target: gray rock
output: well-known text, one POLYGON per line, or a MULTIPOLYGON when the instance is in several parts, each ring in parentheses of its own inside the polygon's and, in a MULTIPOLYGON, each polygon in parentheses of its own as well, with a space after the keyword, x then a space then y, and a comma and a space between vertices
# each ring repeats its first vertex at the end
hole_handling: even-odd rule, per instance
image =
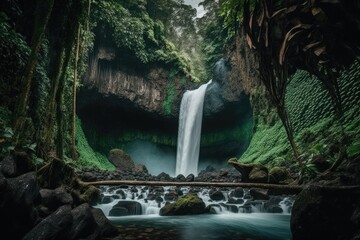
POLYGON ((244 189, 240 187, 238 187, 234 189, 230 194, 231 198, 232 197, 240 198, 244 196, 244 189))
POLYGON ((38 224, 29 232, 21 239, 26 240, 49 240, 47 239, 57 240, 68 239, 68 232, 71 228, 72 224, 72 220, 73 220, 71 212, 71 207, 68 205, 64 205, 59 208, 53 213, 43 220, 38 224))
POLYGON ((0 198, 1 213, 0 224, 3 236, 11 236, 15 239, 18 239, 24 236, 34 225, 38 218, 38 214, 34 207, 39 204, 41 200, 39 192, 39 187, 37 183, 36 173, 32 172, 13 178, 6 179, 0 176, 1 179, 0 198))
POLYGON ((106 204, 110 203, 114 201, 114 198, 111 196, 104 196, 101 200, 101 204, 106 204))
POLYGON ((162 172, 156 177, 161 181, 170 181, 171 179, 170 175, 164 172, 162 172))
POLYGON ((225 197, 224 196, 222 192, 221 191, 212 189, 211 191, 210 189, 209 195, 211 200, 218 201, 224 200, 225 197))
POLYGON ((178 197, 178 195, 176 191, 171 191, 167 193, 165 193, 164 197, 165 201, 175 201, 178 197))
MULTIPOLYGON (((135 201, 120 201, 110 210, 109 215, 112 216, 116 216, 118 215, 113 215, 119 213, 129 215, 141 215, 142 213, 142 209, 141 204, 135 201), (122 209, 126 209, 127 211, 127 212, 124 210, 122 209), (115 210, 118 209, 120 210, 115 210)), ((124 215, 119 215, 122 216, 124 215)))
POLYGON ((112 149, 109 153, 108 158, 111 163, 113 163, 116 168, 120 170, 127 171, 131 171, 131 170, 135 169, 135 165, 133 161, 129 155, 122 150, 120 149, 112 149))
POLYGON ((107 238, 116 236, 118 233, 118 229, 113 225, 111 223, 106 217, 101 209, 96 208, 92 208, 91 211, 96 223, 100 229, 100 234, 102 238, 107 238))
POLYGON ((72 205, 73 201, 72 195, 68 193, 62 185, 61 187, 54 189, 56 190, 46 189, 42 189, 40 190, 40 194, 42 198, 42 204, 47 207, 52 211, 58 208, 59 206, 64 205, 72 205))
POLYGON ((186 182, 193 182, 195 178, 194 175, 195 174, 189 174, 186 178, 186 182))
POLYGON ((123 207, 114 207, 110 210, 109 215, 110 216, 125 216, 129 215, 129 212, 127 208, 123 207))
MULTIPOLYGON (((90 236, 94 234, 95 233, 99 234, 97 230, 97 225, 94 218, 92 214, 91 208, 88 203, 84 203, 75 208, 71 211, 73 221, 72 224, 71 229, 68 234, 68 239, 89 239, 88 236, 90 236)), ((93 238, 94 236, 90 237, 93 238)))
POLYGON ((251 188, 250 190, 250 194, 253 198, 255 200, 269 200, 269 196, 268 191, 267 189, 251 188))
POLYGON ((6 156, 0 163, 0 170, 4 176, 9 178, 10 177, 16 177, 17 175, 17 166, 16 164, 13 156, 6 156))
POLYGON ((186 179, 184 175, 182 174, 180 174, 176 176, 176 181, 181 182, 182 182, 186 181, 186 179))

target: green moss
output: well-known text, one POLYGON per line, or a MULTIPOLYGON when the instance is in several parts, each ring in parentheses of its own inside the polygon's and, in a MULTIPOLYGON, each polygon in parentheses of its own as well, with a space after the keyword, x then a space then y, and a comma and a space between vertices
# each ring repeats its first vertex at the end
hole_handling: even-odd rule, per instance
POLYGON ((160 210, 160 215, 164 216, 175 215, 183 215, 196 214, 200 214, 205 212, 205 204, 202 199, 197 196, 197 194, 189 194, 180 197, 174 202, 166 205, 162 208, 160 210))
POLYGON ((203 202, 201 198, 200 198, 195 194, 188 194, 183 196, 182 196, 177 199, 178 200, 174 202, 174 206, 177 207, 181 206, 186 204, 187 205, 201 204, 203 202))
POLYGON ((76 123, 76 144, 79 155, 79 166, 82 167, 95 167, 100 169, 109 170, 114 170, 115 168, 107 159, 105 156, 99 153, 94 151, 88 143, 88 142, 82 129, 81 123, 80 119, 77 118, 76 123))
POLYGON ((246 163, 250 163, 254 162, 263 164, 264 165, 272 165, 273 160, 277 157, 281 156, 285 156, 285 160, 288 157, 286 157, 290 152, 290 147, 286 137, 286 133, 284 128, 280 121, 277 121, 273 126, 263 125, 258 126, 251 140, 249 148, 245 152, 241 157, 240 161, 246 163))
POLYGON ((165 113, 168 115, 172 114, 171 113, 172 104, 175 97, 176 92, 175 85, 175 80, 176 70, 172 69, 169 73, 169 77, 167 83, 167 93, 166 98, 163 105, 165 113))

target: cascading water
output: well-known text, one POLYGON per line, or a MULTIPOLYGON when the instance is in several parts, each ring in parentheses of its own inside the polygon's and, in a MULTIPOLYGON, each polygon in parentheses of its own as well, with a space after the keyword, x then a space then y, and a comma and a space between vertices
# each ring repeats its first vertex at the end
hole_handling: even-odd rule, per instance
POLYGON ((183 174, 185 177, 191 173, 197 176, 198 170, 198 164, 200 144, 200 139, 202 122, 204 98, 207 86, 211 83, 211 79, 208 83, 202 85, 197 89, 185 92, 182 98, 180 109, 179 121, 178 136, 177 148, 176 165, 176 175, 183 174))
MULTIPOLYGON (((185 195, 196 190, 190 187, 137 187, 125 188, 113 186, 104 186, 100 188, 102 196, 101 200, 95 207, 100 208, 107 217, 116 217, 132 215, 158 215, 161 208, 168 202, 173 202, 179 197, 184 194, 185 195)), ((261 200, 253 200, 249 189, 243 189, 243 194, 237 197, 233 189, 229 189, 220 191, 224 198, 216 200, 212 199, 210 188, 197 189, 197 193, 197 194, 209 208, 210 213, 226 214, 273 213, 280 213, 289 215, 294 199, 290 196, 271 196, 269 201, 261 200)))
POLYGON ((257 200, 252 197, 249 189, 237 189, 225 188, 214 192, 214 188, 180 187, 160 187, 138 186, 134 187, 122 186, 100 186, 101 198, 95 208, 101 209, 108 218, 121 229, 121 236, 125 239, 195 239, 203 240, 214 239, 242 239, 265 240, 287 240, 291 238, 290 225, 290 211, 294 201, 294 196, 270 196, 270 200, 257 200), (169 203, 174 203, 180 196, 195 193, 205 202, 207 214, 164 217, 159 216, 160 209, 169 203), (218 191, 224 196, 220 200, 218 191))

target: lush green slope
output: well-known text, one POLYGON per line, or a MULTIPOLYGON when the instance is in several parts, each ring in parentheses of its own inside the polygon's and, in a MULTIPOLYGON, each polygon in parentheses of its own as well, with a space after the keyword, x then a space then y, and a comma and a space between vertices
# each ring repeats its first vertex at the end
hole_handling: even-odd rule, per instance
MULTIPOLYGON (((331 100, 317 79, 304 71, 298 70, 291 78, 290 82, 287 88, 286 104, 296 135, 296 141, 300 147, 300 151, 306 155, 323 153, 330 154, 331 149, 333 149, 341 142, 340 135, 341 130, 340 123, 334 117, 334 113, 331 100)), ((271 125, 260 122, 257 127, 249 147, 245 153, 241 156, 240 162, 257 162, 272 166, 280 164, 287 164, 291 163, 292 156, 289 144, 286 138, 286 133, 279 119, 271 125)), ((348 146, 351 147, 354 143, 359 142, 360 132, 360 87, 359 83, 360 79, 360 64, 357 62, 341 74, 339 82, 345 113, 342 120, 345 131, 348 136, 348 146)))

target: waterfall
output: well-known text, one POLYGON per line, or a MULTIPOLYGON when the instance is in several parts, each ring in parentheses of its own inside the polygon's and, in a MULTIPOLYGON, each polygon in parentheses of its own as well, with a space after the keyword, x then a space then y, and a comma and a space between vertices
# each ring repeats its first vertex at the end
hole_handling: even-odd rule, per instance
POLYGON ((192 173, 197 176, 198 170, 198 163, 200 144, 200 139, 202 123, 203 110, 203 106, 204 98, 207 86, 211 83, 211 79, 208 83, 202 85, 197 89, 185 92, 182 98, 180 109, 179 121, 178 136, 177 146, 176 167, 176 175, 181 174, 186 176, 192 173))

